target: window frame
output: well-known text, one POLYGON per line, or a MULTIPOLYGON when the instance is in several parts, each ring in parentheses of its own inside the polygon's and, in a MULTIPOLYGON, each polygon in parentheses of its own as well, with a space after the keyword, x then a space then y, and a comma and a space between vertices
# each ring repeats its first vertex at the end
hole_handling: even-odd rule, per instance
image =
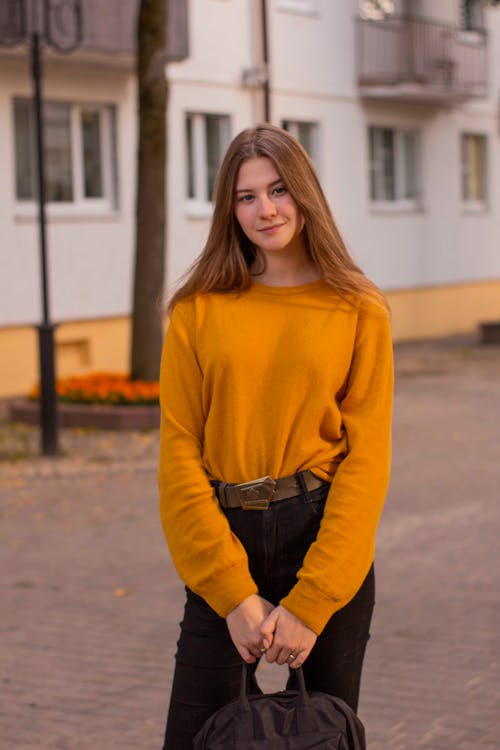
POLYGON ((319 13, 317 0, 275 0, 275 4, 276 10, 304 16, 317 16, 319 13))
POLYGON ((488 136, 486 133, 467 131, 463 131, 460 135, 460 169, 461 199, 462 205, 467 211, 476 212, 481 212, 488 208, 489 193, 488 154, 488 136), (468 151, 466 145, 469 139, 476 139, 481 145, 481 164, 480 187, 483 194, 482 198, 467 197, 466 193, 470 191, 470 185, 466 184, 470 177, 470 165, 467 161, 468 151))
POLYGON ((317 172, 319 172, 320 158, 320 122, 313 120, 304 120, 291 117, 283 117, 280 119, 281 127, 297 139, 305 149, 313 162, 317 172), (308 126, 311 130, 311 150, 309 151, 302 142, 299 136, 300 126, 308 126))
POLYGON ((368 193, 370 206, 377 210, 382 209, 392 211, 420 210, 422 201, 421 190, 421 183, 419 169, 420 133, 417 127, 369 123, 367 128, 368 144, 368 193), (393 133, 394 153, 392 168, 394 184, 394 198, 377 198, 377 173, 379 176, 379 186, 383 180, 383 160, 372 152, 371 140, 373 131, 383 132, 387 130, 393 133), (409 184, 410 173, 406 169, 404 138, 409 135, 413 136, 413 167, 414 197, 404 197, 409 184), (377 159, 382 162, 382 168, 376 166, 377 159), (372 189, 373 176, 375 180, 375 194, 372 189))
POLYGON ((206 218, 211 216, 213 205, 211 197, 208 193, 209 165, 206 146, 207 138, 207 118, 212 117, 218 118, 223 131, 219 130, 220 151, 218 168, 231 139, 232 125, 232 116, 226 112, 186 111, 184 115, 185 173, 185 202, 188 215, 193 218, 206 218), (188 137, 188 126, 192 136, 188 137), (194 177, 192 184, 190 177, 191 173, 194 177))
MULTIPOLYGON (((63 104, 69 108, 69 124, 72 200, 56 201, 46 199, 47 210, 52 214, 63 215, 92 212, 99 213, 112 213, 118 209, 118 172, 117 155, 118 151, 116 119, 116 104, 90 101, 71 101, 51 98, 45 101, 49 104, 63 104), (83 111, 99 112, 99 144, 101 156, 101 175, 103 190, 103 196, 99 198, 93 197, 89 198, 85 197, 84 177, 85 173, 83 146, 83 137, 81 115, 83 111)), ((18 165, 15 153, 13 158, 14 181, 14 200, 17 214, 30 215, 34 213, 38 204, 36 166, 35 122, 32 99, 25 96, 13 96, 12 101, 12 119, 14 127, 14 142, 16 137, 15 103, 20 102, 27 103, 30 108, 29 114, 30 144, 32 156, 30 180, 31 178, 33 197, 25 199, 18 197, 17 185, 18 175, 18 165)))
POLYGON ((474 10, 468 6, 468 0, 461 0, 460 7, 460 23, 461 31, 473 35, 483 35, 486 30, 486 22, 485 9, 481 1, 482 0, 474 0, 474 10), (472 16, 479 11, 480 25, 478 25, 473 21, 472 16))

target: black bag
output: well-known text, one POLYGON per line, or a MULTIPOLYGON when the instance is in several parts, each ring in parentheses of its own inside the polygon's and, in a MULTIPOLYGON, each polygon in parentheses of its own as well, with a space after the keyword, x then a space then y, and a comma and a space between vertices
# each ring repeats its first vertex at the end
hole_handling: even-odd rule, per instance
POLYGON ((302 668, 296 670, 299 683, 299 691, 285 691, 269 694, 246 695, 247 669, 244 663, 242 670, 241 686, 239 699, 221 708, 209 718, 194 739, 193 750, 366 750, 363 725, 351 708, 341 699, 322 693, 307 693, 302 668))

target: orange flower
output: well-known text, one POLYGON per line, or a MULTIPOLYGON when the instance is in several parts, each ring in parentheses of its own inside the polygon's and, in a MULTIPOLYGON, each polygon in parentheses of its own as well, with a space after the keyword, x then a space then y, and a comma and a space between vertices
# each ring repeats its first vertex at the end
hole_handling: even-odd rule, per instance
MULTIPOLYGON (((74 376, 57 380, 56 389, 58 399, 65 402, 80 403, 117 404, 129 405, 150 404, 157 404, 159 400, 159 385, 158 381, 131 380, 127 375, 103 372, 80 376, 74 376)), ((30 394, 30 399, 38 399, 40 395, 40 389, 37 385, 30 394)))

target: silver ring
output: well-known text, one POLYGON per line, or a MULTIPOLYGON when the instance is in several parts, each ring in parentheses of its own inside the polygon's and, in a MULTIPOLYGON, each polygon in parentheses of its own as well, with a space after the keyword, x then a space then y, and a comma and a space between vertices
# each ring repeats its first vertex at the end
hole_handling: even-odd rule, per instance
POLYGON ((288 661, 294 661, 296 657, 294 653, 292 652, 288 655, 287 660, 288 661))
POLYGON ((261 648, 259 649, 261 654, 265 653, 268 650, 265 648, 261 648))

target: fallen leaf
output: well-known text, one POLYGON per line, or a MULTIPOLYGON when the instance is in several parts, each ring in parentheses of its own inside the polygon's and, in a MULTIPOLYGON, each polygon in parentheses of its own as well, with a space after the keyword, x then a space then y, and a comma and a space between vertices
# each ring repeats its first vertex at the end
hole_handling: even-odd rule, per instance
POLYGON ((115 596, 119 598, 127 596, 131 594, 132 590, 131 589, 123 588, 116 588, 114 594, 115 592, 115 596))

